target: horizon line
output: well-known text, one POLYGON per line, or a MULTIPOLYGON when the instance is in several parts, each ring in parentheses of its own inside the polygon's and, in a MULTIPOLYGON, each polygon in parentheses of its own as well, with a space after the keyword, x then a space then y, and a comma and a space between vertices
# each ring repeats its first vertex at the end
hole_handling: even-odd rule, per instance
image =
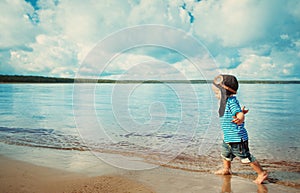
MULTIPOLYGON (((157 79, 124 79, 120 80, 116 79, 107 79, 101 78, 97 79, 89 78, 76 78, 54 77, 47 76, 27 75, 1 75, 0 73, 0 83, 212 83, 213 81, 214 80, 206 79, 208 80, 202 79, 189 79, 184 80, 168 79, 161 80, 157 79)), ((289 79, 284 80, 274 79, 273 80, 267 79, 239 79, 241 80, 237 80, 241 83, 272 83, 274 84, 279 83, 277 84, 284 83, 291 83, 300 84, 300 79, 288 80, 289 79)))

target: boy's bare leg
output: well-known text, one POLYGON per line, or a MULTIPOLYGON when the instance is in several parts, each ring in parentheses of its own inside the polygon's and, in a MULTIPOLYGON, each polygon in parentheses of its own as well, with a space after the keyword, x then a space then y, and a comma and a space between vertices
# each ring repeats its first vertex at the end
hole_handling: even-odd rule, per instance
POLYGON ((228 161, 224 159, 223 162, 223 169, 219 170, 214 173, 217 175, 230 175, 232 174, 231 169, 231 161, 228 161))
POLYGON ((253 169, 257 172, 258 176, 253 182, 257 183, 258 184, 264 183, 262 182, 265 180, 267 180, 268 176, 268 175, 267 171, 264 171, 260 165, 259 162, 255 161, 253 162, 251 162, 250 165, 253 169))

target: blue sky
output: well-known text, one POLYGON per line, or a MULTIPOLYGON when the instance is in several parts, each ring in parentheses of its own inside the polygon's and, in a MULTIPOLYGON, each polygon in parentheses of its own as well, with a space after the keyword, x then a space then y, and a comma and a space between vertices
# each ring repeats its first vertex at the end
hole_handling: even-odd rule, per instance
MULTIPOLYGON (((138 25, 151 24, 166 25, 184 31, 193 37, 207 48, 215 63, 207 63, 200 67, 206 78, 211 78, 219 73, 229 73, 237 75, 239 79, 300 79, 300 1, 292 0, 222 0, 204 0, 200 1, 190 0, 117 0, 103 0, 99 1, 89 0, 6 0, 0 2, 0 74, 35 75, 65 77, 75 77, 78 70, 88 54, 101 40, 122 29, 138 25)), ((133 64, 145 63, 152 60, 156 65, 148 65, 146 69, 149 74, 157 74, 156 78, 162 76, 176 79, 176 72, 181 72, 187 79, 201 79, 192 64, 175 50, 153 46, 155 47, 135 48, 120 54, 119 57, 113 59, 103 74, 106 78, 117 78, 131 69, 133 64), (167 67, 158 63, 169 64, 172 68, 167 67)), ((140 73, 136 66, 134 73, 140 73)), ((140 71, 145 71, 144 64, 140 71)), ((179 40, 178 47, 182 44, 179 40)), ((143 73, 143 77, 147 76, 143 73)))

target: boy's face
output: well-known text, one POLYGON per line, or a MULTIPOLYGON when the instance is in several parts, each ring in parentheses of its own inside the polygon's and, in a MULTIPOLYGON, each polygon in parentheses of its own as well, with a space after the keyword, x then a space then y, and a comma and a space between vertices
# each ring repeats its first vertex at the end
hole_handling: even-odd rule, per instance
POLYGON ((214 92, 217 99, 220 100, 221 98, 221 92, 219 88, 218 88, 214 85, 212 85, 212 89, 214 92))

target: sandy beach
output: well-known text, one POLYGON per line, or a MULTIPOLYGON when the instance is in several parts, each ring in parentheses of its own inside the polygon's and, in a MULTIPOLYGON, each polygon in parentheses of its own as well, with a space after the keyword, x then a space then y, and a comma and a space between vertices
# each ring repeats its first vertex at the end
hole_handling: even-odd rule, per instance
POLYGON ((10 159, 2 156, 0 158, 0 192, 11 193, 37 193, 41 192, 46 193, 84 193, 93 192, 97 193, 108 192, 113 192, 117 193, 126 192, 130 192, 151 193, 155 191, 143 184, 118 175, 90 177, 80 174, 39 166, 24 162, 10 159))
POLYGON ((11 193, 54 193, 120 193, 149 193, 153 192, 162 193, 190 193, 203 192, 207 193, 214 192, 241 192, 275 193, 280 192, 291 193, 298 192, 297 189, 269 183, 261 185, 257 185, 246 179, 236 176, 229 176, 225 177, 199 172, 190 172, 160 167, 154 169, 141 171, 124 171, 112 170, 111 174, 107 174, 98 176, 93 176, 42 166, 32 164, 27 162, 15 160, 0 155, 0 192, 11 193))

